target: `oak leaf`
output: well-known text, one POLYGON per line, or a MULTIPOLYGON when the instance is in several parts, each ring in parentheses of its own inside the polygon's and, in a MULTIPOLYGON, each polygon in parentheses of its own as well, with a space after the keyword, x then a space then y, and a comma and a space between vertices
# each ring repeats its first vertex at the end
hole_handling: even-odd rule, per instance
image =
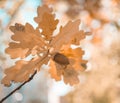
POLYGON ((81 48, 77 48, 73 49, 69 46, 71 45, 66 45, 62 46, 62 47, 60 51, 60 53, 56 53, 50 62, 50 68, 49 72, 50 72, 52 78, 53 78, 57 81, 62 79, 63 76, 63 79, 66 84, 69 83, 71 85, 79 83, 78 74, 78 73, 76 72, 85 70, 87 61, 86 60, 82 60, 82 56, 84 53, 84 52, 81 48))
POLYGON ((79 31, 79 28, 80 20, 77 20, 73 22, 71 21, 69 21, 63 28, 61 25, 60 31, 56 37, 54 38, 53 39, 50 44, 50 46, 52 46, 53 47, 55 51, 59 51, 62 46, 63 45, 71 43, 73 39, 74 39, 77 34, 77 33, 81 33, 81 31, 79 31))
POLYGON ((46 40, 50 40, 52 36, 53 32, 56 28, 57 23, 58 25, 58 20, 54 20, 54 15, 46 13, 43 15, 42 21, 40 22, 39 23, 39 28, 43 29, 42 30, 42 34, 45 36, 46 40))
POLYGON ((61 65, 57 63, 52 60, 50 62, 50 68, 49 73, 50 73, 52 78, 53 78, 57 81, 61 80, 63 75, 63 79, 66 84, 70 83, 69 84, 71 85, 79 83, 78 74, 76 70, 70 65, 64 66, 66 65, 61 65))
POLYGON ((37 60, 32 60, 28 62, 29 61, 25 61, 21 60, 16 62, 16 65, 9 68, 5 70, 5 72, 6 76, 3 78, 2 83, 4 83, 4 85, 9 86, 11 85, 11 81, 16 82, 23 82, 29 79, 30 74, 33 74, 34 72, 34 68, 37 62, 38 62, 38 58, 37 60))
POLYGON ((25 26, 21 25, 23 26, 19 26, 22 24, 15 24, 15 26, 11 26, 10 29, 10 30, 15 34, 11 36, 12 40, 14 40, 13 42, 9 43, 9 47, 6 49, 6 53, 10 54, 11 58, 16 58, 21 57, 19 58, 24 58, 31 54, 33 50, 34 52, 36 49, 36 54, 38 50, 39 50, 39 51, 43 49, 46 44, 45 43, 44 39, 40 36, 40 32, 39 31, 34 29, 35 28, 31 27, 33 26, 27 23, 25 26))
POLYGON ((49 60, 49 57, 45 56, 40 58, 37 58, 39 57, 34 58, 29 61, 20 60, 16 62, 14 66, 11 67, 6 69, 5 72, 6 76, 2 79, 2 83, 6 86, 10 86, 11 84, 11 82, 23 82, 28 80, 31 74, 32 75, 36 69, 38 72, 40 68, 43 64, 47 64, 49 60))
POLYGON ((77 70, 78 70, 82 71, 86 69, 85 66, 87 62, 86 60, 82 60, 82 56, 84 55, 84 51, 80 48, 79 47, 74 49, 72 49, 68 44, 67 46, 63 46, 62 50, 61 48, 61 53, 68 57, 68 58, 72 60, 71 64, 72 63, 71 65, 77 70))
POLYGON ((33 19, 38 23, 38 29, 42 29, 42 33, 45 37, 46 40, 50 40, 52 36, 53 32, 56 28, 57 23, 58 25, 58 20, 55 20, 55 15, 51 12, 53 12, 53 9, 52 8, 48 8, 48 6, 44 5, 42 7, 38 7, 37 13, 38 11, 38 16, 33 19))
POLYGON ((53 10, 53 9, 48 7, 47 5, 43 5, 43 6, 40 7, 40 6, 37 8, 37 12, 38 16, 34 18, 35 22, 37 22, 39 24, 42 20, 44 14, 47 13, 52 14, 53 10))

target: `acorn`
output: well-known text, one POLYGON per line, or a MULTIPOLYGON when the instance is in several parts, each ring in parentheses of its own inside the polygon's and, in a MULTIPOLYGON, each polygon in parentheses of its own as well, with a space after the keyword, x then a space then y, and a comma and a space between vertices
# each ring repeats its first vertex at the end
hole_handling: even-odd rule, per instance
POLYGON ((64 65, 68 65, 69 63, 69 59, 64 55, 60 53, 56 53, 53 58, 54 61, 59 64, 64 65))

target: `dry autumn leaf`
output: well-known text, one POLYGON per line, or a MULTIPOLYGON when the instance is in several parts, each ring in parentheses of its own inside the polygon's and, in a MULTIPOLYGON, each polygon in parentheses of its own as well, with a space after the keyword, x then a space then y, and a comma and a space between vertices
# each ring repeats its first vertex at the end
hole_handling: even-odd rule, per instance
POLYGON ((11 82, 10 84, 11 80, 14 82, 23 82, 29 79, 29 75, 34 73, 34 68, 38 62, 38 58, 37 60, 32 60, 28 62, 26 61, 21 60, 16 62, 16 65, 9 68, 5 70, 5 73, 7 76, 2 80, 2 83, 6 82, 5 83, 6 86, 10 86, 11 82), (6 74, 10 74, 8 75, 6 74))
POLYGON ((42 30, 42 33, 45 37, 47 41, 47 39, 50 40, 51 39, 53 32, 56 28, 57 23, 58 25, 58 20, 54 20, 54 16, 51 14, 45 13, 43 16, 42 20, 39 24, 39 26, 42 30))
POLYGON ((72 62, 71 61, 71 65, 75 68, 73 69, 82 71, 86 69, 86 68, 83 67, 83 64, 86 64, 88 62, 86 60, 82 60, 82 56, 84 53, 84 52, 81 48, 77 48, 73 49, 69 47, 63 47, 63 50, 62 48, 61 53, 68 57, 72 62))
POLYGON ((59 51, 60 49, 63 45, 71 43, 74 38, 75 38, 78 33, 81 33, 81 31, 79 31, 79 28, 80 20, 77 20, 73 22, 71 21, 69 21, 63 28, 61 25, 60 31, 56 37, 54 38, 53 39, 50 44, 50 46, 54 48, 55 51, 59 51))
POLYGON ((50 71, 51 77, 55 79, 55 80, 59 80, 63 77, 64 82, 67 84, 73 85, 74 84, 79 83, 78 74, 77 72, 80 70, 84 70, 83 67, 85 66, 86 62, 85 60, 82 60, 82 55, 85 53, 79 48, 74 49, 70 48, 71 43, 72 44, 76 44, 78 45, 80 40, 84 39, 86 35, 83 30, 79 30, 79 28, 80 20, 72 21, 74 22, 70 21, 63 27, 61 25, 60 31, 57 35, 53 37, 53 33, 58 23, 58 20, 55 20, 55 16, 52 9, 45 5, 41 6, 43 7, 38 7, 37 11, 39 16, 35 17, 35 20, 38 25, 35 29, 28 23, 24 24, 26 25, 18 24, 16 22, 15 26, 11 26, 10 29, 13 33, 12 37, 11 37, 13 41, 9 43, 9 47, 6 49, 6 53, 8 53, 11 57, 12 58, 20 58, 20 60, 15 63, 15 65, 5 70, 5 76, 2 80, 2 83, 7 86, 10 86, 12 82, 23 82, 28 80, 29 78, 37 69, 38 72, 43 64, 48 64, 49 60, 50 62, 50 71), (31 59, 30 61, 25 61, 21 59, 28 57, 30 55, 34 55, 31 59))
POLYGON ((53 79, 54 77, 56 81, 58 81, 62 79, 62 75, 63 77, 63 79, 66 84, 70 83, 69 84, 71 85, 79 83, 78 74, 77 72, 70 64, 66 66, 65 65, 61 65, 57 63, 52 60, 50 62, 50 70, 49 71, 53 79))
POLYGON ((57 23, 58 25, 58 20, 55 20, 55 16, 56 15, 52 14, 53 10, 52 8, 48 8, 48 6, 44 5, 42 7, 38 7, 37 11, 38 13, 38 17, 35 17, 34 19, 36 23, 37 21, 38 25, 38 29, 42 29, 42 35, 44 35, 46 40, 50 40, 52 36, 53 32, 56 28, 57 23))
POLYGON ((6 53, 10 54, 11 58, 16 58, 21 57, 19 58, 24 58, 31 54, 32 52, 36 50, 36 54, 38 50, 39 51, 43 50, 45 45, 46 45, 44 40, 41 36, 40 38, 40 33, 39 31, 34 29, 35 28, 31 27, 33 26, 27 23, 25 26, 19 24, 15 24, 15 26, 11 26, 10 29, 14 34, 11 38, 13 38, 11 39, 15 41, 10 43, 8 48, 6 49, 6 53))

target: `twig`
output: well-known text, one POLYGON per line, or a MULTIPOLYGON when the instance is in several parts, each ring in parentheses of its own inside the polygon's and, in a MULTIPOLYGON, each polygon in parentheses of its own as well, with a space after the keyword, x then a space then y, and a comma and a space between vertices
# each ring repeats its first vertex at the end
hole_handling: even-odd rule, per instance
POLYGON ((10 93, 1 100, 0 103, 2 103, 9 97, 18 90, 22 87, 27 83, 31 81, 37 72, 37 69, 32 76, 26 81, 20 85, 20 86, 15 89, 10 93))

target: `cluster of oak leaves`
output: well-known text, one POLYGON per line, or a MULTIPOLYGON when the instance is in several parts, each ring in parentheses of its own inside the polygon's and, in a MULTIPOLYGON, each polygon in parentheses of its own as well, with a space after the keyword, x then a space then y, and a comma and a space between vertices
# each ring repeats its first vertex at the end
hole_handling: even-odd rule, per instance
POLYGON ((87 34, 83 30, 79 30, 79 29, 80 20, 73 21, 75 22, 70 21, 63 27, 61 26, 58 34, 53 36, 53 33, 59 21, 59 20, 55 19, 55 14, 53 14, 53 10, 44 4, 42 7, 38 7, 37 11, 38 15, 34 19, 38 25, 34 30, 33 26, 28 23, 24 25, 16 23, 15 26, 10 26, 10 30, 14 33, 11 37, 13 41, 9 43, 9 47, 6 49, 6 53, 10 55, 12 59, 19 58, 21 58, 15 64, 15 65, 5 70, 5 76, 2 80, 2 83, 6 86, 10 86, 12 82, 23 82, 28 80, 32 74, 36 71, 40 71, 41 66, 44 64, 49 64, 50 69, 49 70, 50 75, 51 73, 51 77, 58 81, 62 79, 63 79, 66 84, 68 83, 71 85, 78 83, 79 83, 78 72, 79 71, 84 70, 84 67, 87 62, 86 60, 82 60, 82 56, 85 52, 79 47, 73 49, 71 48, 71 44, 78 45, 80 45, 80 40, 84 39, 85 38, 87 34), (32 55, 32 60, 28 61, 23 60, 30 55, 32 55))

